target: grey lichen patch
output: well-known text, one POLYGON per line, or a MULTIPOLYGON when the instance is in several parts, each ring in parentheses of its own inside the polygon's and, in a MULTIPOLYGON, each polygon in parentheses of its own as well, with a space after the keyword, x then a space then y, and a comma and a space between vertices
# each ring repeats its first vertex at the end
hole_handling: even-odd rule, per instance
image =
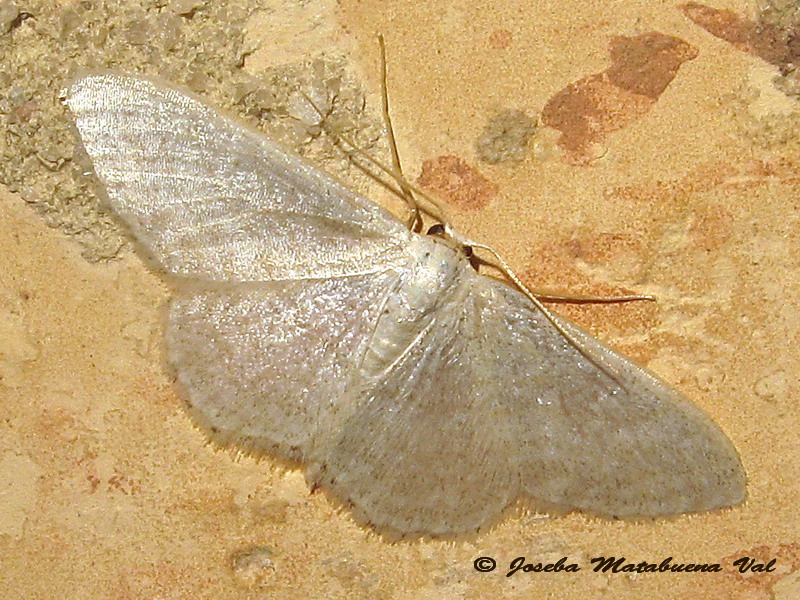
POLYGON ((234 100, 244 109, 246 114, 257 119, 270 136, 315 162, 324 164, 327 171, 340 175, 346 174, 351 183, 364 184, 363 180, 352 182, 353 178, 359 180, 364 174, 352 168, 351 160, 338 140, 344 139, 354 143, 362 150, 374 151, 382 139, 382 125, 380 120, 367 110, 365 95, 359 83, 348 70, 344 57, 326 57, 313 58, 269 70, 257 78, 252 78, 236 88, 234 100))
POLYGON ((528 143, 536 128, 536 121, 523 111, 510 109, 505 109, 497 112, 490 117, 476 143, 476 149, 479 159, 490 164, 521 162, 525 157, 528 143))
POLYGON ((263 584, 269 580, 271 574, 275 569, 272 559, 273 552, 270 548, 263 546, 254 546, 247 549, 238 551, 234 553, 230 556, 230 565, 234 578, 239 585, 246 588, 252 588, 263 584))
MULTIPOLYGON (((363 92, 353 77, 347 73, 345 59, 337 56, 298 57, 296 62, 268 72, 246 73, 243 64, 254 50, 244 37, 249 18, 261 6, 257 0, 232 0, 224 3, 199 0, 105 0, 65 3, 32 0, 24 4, 4 3, 0 15, 0 58, 3 62, 0 86, 0 183, 22 196, 52 226, 73 237, 82 246, 82 254, 91 262, 115 257, 127 241, 114 219, 105 212, 94 183, 86 175, 88 163, 80 159, 79 145, 71 121, 59 99, 60 92, 81 72, 105 69, 150 75, 187 87, 227 110, 248 117, 251 123, 315 160, 335 159, 328 170, 353 173, 348 161, 322 132, 327 126, 357 139, 363 148, 371 148, 380 136, 379 121, 366 115, 363 92), (324 110, 326 127, 309 115, 309 106, 302 106, 306 95, 324 110)), ((362 185, 365 177, 356 175, 362 185)))
POLYGON ((766 0, 760 4, 759 24, 763 29, 772 30, 780 33, 776 36, 785 47, 779 62, 779 75, 775 77, 774 83, 777 88, 789 96, 800 97, 800 58, 797 40, 797 32, 800 27, 800 7, 796 0, 766 0))
POLYGON ((771 150, 781 146, 797 144, 800 131, 800 114, 795 112, 764 110, 760 99, 763 91, 747 84, 743 84, 725 96, 723 105, 730 114, 732 121, 736 126, 739 133, 757 147, 766 150, 771 150))

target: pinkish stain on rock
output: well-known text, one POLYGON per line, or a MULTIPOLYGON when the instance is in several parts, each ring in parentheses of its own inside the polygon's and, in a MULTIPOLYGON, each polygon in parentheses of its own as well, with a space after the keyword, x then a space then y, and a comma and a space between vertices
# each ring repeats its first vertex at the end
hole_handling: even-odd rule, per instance
POLYGON ((792 27, 783 28, 761 21, 752 21, 730 10, 721 10, 695 2, 690 2, 682 5, 681 9, 689 19, 716 37, 728 42, 741 51, 754 55, 771 64, 781 66, 795 63, 800 56, 800 31, 792 27))
POLYGON ((700 204, 695 211, 694 219, 689 228, 689 234, 693 245, 707 252, 711 252, 717 250, 731 239, 736 219, 730 209, 719 203, 700 204))
POLYGON ((508 29, 495 29, 489 36, 488 41, 490 48, 498 50, 508 48, 511 44, 513 40, 513 35, 508 29))
POLYGON ((749 159, 734 165, 729 162, 715 161, 701 163, 680 178, 651 181, 633 185, 614 187, 608 190, 608 197, 627 202, 669 206, 693 194, 704 193, 720 188, 742 192, 776 184, 795 185, 800 183, 800 166, 785 159, 771 162, 749 159))
POLYGON ((681 65, 697 56, 697 50, 681 39, 656 32, 652 32, 632 37, 616 36, 611 40, 609 51, 612 65, 606 70, 589 76, 572 83, 552 97, 542 111, 542 123, 562 132, 558 143, 565 153, 564 162, 582 166, 603 154, 598 148, 610 133, 622 129, 640 118, 649 111, 676 75, 681 65))
POLYGON ((465 211, 475 211, 486 207, 498 192, 498 186, 484 176, 475 168, 457 156, 445 155, 424 161, 421 173, 416 184, 429 191, 454 206, 465 211))

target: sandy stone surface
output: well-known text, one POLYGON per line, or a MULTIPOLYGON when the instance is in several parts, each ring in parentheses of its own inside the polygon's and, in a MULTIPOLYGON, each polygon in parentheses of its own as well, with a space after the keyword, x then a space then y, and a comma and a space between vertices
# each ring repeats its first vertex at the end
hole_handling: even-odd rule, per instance
POLYGON ((535 3, 518 0, 419 3, 401 0, 278 2, 181 0, 83 1, 13 0, 0 7, 0 469, 0 586, 4 598, 392 598, 797 598, 800 593, 800 463, 797 404, 800 355, 800 206, 800 123, 791 31, 798 21, 790 3, 771 3, 759 13, 742 0, 713 5, 600 0, 535 3), (462 540, 389 544, 335 510, 322 493, 310 493, 300 472, 211 448, 186 415, 165 367, 161 331, 166 289, 135 254, 120 227, 101 207, 58 93, 73 76, 88 69, 106 68, 157 75, 190 88, 214 104, 264 129, 363 191, 397 206, 349 164, 292 103, 298 89, 336 97, 330 123, 385 161, 380 114, 377 32, 386 35, 394 122, 406 173, 439 195, 462 233, 495 246, 531 287, 584 294, 647 293, 658 302, 609 305, 558 305, 560 311, 684 391, 709 413, 735 443, 749 476, 748 501, 730 510, 643 523, 609 522, 574 514, 559 517, 514 513, 492 530, 462 540), (623 555, 629 562, 720 563, 721 573, 594 573, 590 559, 623 555), (566 560, 582 567, 580 573, 505 573, 519 555, 534 564, 566 560), (773 571, 739 573, 733 562, 746 556, 773 571), (494 557, 498 569, 482 574, 472 566, 478 557, 494 557))

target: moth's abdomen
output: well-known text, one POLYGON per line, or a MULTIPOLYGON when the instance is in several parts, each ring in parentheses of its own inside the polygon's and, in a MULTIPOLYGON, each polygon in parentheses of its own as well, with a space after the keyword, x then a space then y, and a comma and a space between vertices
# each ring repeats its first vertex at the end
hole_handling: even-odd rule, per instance
POLYGON ((435 324, 438 309, 443 303, 452 301, 454 294, 465 293, 463 272, 470 266, 464 255, 447 243, 427 236, 413 236, 409 251, 411 264, 409 270, 403 273, 395 286, 386 298, 362 362, 363 374, 368 377, 379 375, 396 362, 422 335, 427 329, 435 324))

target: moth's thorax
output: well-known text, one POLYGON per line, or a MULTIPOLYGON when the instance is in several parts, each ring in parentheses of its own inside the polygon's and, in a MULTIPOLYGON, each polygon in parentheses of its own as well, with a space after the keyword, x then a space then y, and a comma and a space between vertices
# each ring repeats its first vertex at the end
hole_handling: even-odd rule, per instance
POLYGON ((427 304, 436 302, 439 296, 445 294, 456 284, 460 282, 463 276, 464 269, 469 266, 469 261, 463 251, 452 241, 448 239, 425 235, 413 235, 408 248, 411 256, 411 269, 401 282, 401 286, 403 293, 409 294, 410 305, 427 308, 427 304), (414 293, 424 297, 431 296, 425 301, 413 297, 414 293))
POLYGON ((391 365, 433 325, 440 306, 451 301, 466 288, 465 274, 471 271, 468 259, 452 242, 429 236, 413 235, 409 249, 410 268, 403 272, 387 296, 378 317, 374 333, 368 344, 362 366, 365 373, 373 376, 378 375, 391 365))

